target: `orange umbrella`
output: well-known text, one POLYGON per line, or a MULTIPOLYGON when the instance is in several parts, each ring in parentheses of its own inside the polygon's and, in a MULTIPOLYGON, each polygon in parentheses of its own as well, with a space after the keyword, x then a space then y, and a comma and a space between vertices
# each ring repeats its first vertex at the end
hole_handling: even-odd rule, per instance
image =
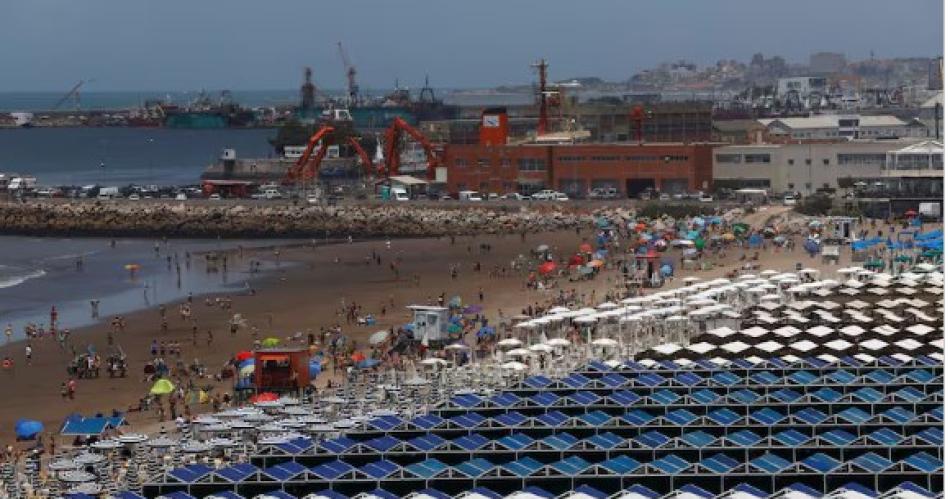
POLYGON ((279 400, 279 395, 275 393, 271 392, 263 392, 254 396, 249 400, 253 403, 266 402, 271 402, 279 400))
POLYGON ((603 266, 604 265, 604 261, 602 260, 596 259, 587 263, 588 268, 589 267, 594 267, 594 268, 603 266))
POLYGON ((351 360, 354 362, 359 362, 365 360, 365 355, 361 352, 355 352, 355 353, 351 355, 351 360))
POLYGON ((557 268, 557 264, 553 261, 549 261, 542 264, 538 267, 539 274, 546 275, 552 273, 557 268))
POLYGON ((580 252, 585 253, 592 253, 593 251, 592 246, 588 243, 584 243, 580 245, 579 250, 580 252))

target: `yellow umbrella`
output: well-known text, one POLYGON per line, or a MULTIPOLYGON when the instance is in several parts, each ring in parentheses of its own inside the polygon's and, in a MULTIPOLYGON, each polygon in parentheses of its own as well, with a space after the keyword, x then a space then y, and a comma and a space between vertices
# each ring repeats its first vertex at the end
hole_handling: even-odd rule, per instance
POLYGON ((157 395, 165 395, 169 394, 173 392, 175 387, 170 380, 164 378, 157 381, 150 390, 150 394, 157 395))
POLYGON ((266 348, 276 347, 280 344, 280 340, 276 338, 272 337, 271 337, 264 339, 261 343, 262 346, 266 348))
POLYGON ((722 235, 722 239, 730 241, 735 239, 735 236, 731 233, 726 233, 722 235))

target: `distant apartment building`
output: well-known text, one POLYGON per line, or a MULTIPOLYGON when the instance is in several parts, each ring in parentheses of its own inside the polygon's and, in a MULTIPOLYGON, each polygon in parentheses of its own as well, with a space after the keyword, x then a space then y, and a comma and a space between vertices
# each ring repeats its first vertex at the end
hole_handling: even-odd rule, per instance
POLYGON ((829 114, 804 117, 770 118, 758 120, 766 128, 769 141, 798 141, 821 140, 896 138, 915 137, 921 138, 929 136, 929 129, 926 124, 916 119, 905 121, 891 115, 833 115, 829 114))
POLYGON ((831 52, 818 52, 810 55, 809 64, 810 70, 816 74, 827 74, 838 73, 845 69, 847 65, 847 60, 844 54, 831 52))
POLYGON ((784 101, 791 97, 793 93, 801 99, 813 94, 824 94, 827 87, 827 79, 823 77, 813 76, 804 76, 800 77, 795 77, 779 78, 777 84, 777 97, 780 101, 784 101))
POLYGON ((909 139, 894 140, 862 140, 827 143, 803 143, 735 145, 717 147, 713 154, 713 175, 718 188, 734 188, 753 187, 767 189, 776 194, 789 191, 808 196, 820 190, 839 192, 846 189, 859 179, 875 179, 888 176, 890 172, 922 171, 931 173, 939 170, 942 178, 942 144, 909 139), (926 163, 921 157, 910 155, 922 147, 926 148, 928 155, 926 163))

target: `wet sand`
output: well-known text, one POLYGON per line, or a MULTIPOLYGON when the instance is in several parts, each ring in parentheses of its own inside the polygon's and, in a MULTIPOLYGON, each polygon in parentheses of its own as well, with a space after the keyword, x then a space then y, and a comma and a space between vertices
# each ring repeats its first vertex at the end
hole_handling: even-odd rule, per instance
MULTIPOLYGON (((57 434, 65 415, 76 412, 86 415, 126 409, 146 393, 150 386, 143 381, 143 364, 151 359, 149 347, 153 339, 181 342, 185 365, 198 358, 214 373, 237 351, 252 348, 251 327, 243 328, 232 338, 227 325, 232 313, 240 313, 259 330, 259 337, 287 338, 297 332, 318 334, 321 326, 343 325, 343 331, 363 348, 368 334, 410 321, 406 306, 436 299, 440 293, 461 296, 464 304, 478 304, 478 290, 483 289, 485 314, 494 321, 500 308, 509 316, 520 312, 526 305, 544 301, 558 291, 526 290, 523 277, 491 278, 488 271, 495 265, 504 265, 541 244, 548 244, 559 258, 570 254, 593 235, 591 229, 578 235, 573 231, 528 234, 523 242, 520 236, 457 237, 453 246, 448 238, 393 240, 389 250, 383 240, 309 248, 287 248, 279 255, 279 267, 272 252, 246 253, 233 266, 243 268, 251 257, 263 261, 262 267, 277 267, 273 273, 256 284, 256 295, 234 295, 231 311, 204 304, 204 297, 196 297, 192 308, 199 325, 197 346, 192 345, 191 325, 179 319, 176 304, 168 304, 169 331, 162 334, 157 309, 146 310, 126 316, 128 327, 116 340, 129 357, 129 376, 123 379, 110 379, 104 369, 100 379, 79 380, 75 401, 62 399, 59 385, 67 379, 66 364, 70 358, 53 339, 33 340, 33 365, 25 365, 23 341, 0 347, 0 356, 10 355, 16 363, 13 372, 0 372, 6 402, 0 406, 0 440, 12 441, 14 422, 20 418, 41 419, 49 433, 57 434), (337 315, 342 302, 357 302, 380 321, 374 326, 345 325, 344 317, 337 315), (381 265, 365 263, 374 250, 381 255, 381 265), (452 280, 450 266, 459 265, 459 277, 452 280), (480 252, 479 243, 491 244, 491 252, 480 252), (214 341, 207 345, 207 329, 213 330, 214 341), (399 278, 389 268, 397 260, 399 278), (473 271, 473 262, 481 262, 481 272, 473 271), (385 304, 388 312, 382 317, 379 310, 385 304)), ((762 251, 760 258, 761 267, 791 271, 797 262, 822 270, 824 276, 834 278, 833 269, 849 264, 846 254, 838 266, 822 266, 818 259, 809 259, 799 244, 794 252, 762 251)), ((684 272, 677 268, 676 279, 665 287, 678 286, 687 274, 714 279, 737 267, 742 250, 730 249, 722 259, 712 259, 712 270, 684 272)), ((577 282, 560 279, 560 287, 588 294, 595 289, 599 298, 617 286, 619 272, 609 269, 593 280, 577 282)), ((73 331, 72 342, 80 352, 90 344, 101 352, 107 351, 106 338, 109 327, 107 317, 103 323, 73 331)), ((153 429, 158 420, 156 412, 128 414, 134 429, 153 429)), ((218 394, 231 390, 230 380, 219 383, 208 380, 218 394)), ((749 216, 756 225, 763 223, 772 211, 749 216)), ((210 405, 192 406, 192 412, 210 411, 210 405)), ((329 374, 325 371, 316 382, 324 385, 329 374)), ((676 250, 668 255, 679 261, 676 250)))

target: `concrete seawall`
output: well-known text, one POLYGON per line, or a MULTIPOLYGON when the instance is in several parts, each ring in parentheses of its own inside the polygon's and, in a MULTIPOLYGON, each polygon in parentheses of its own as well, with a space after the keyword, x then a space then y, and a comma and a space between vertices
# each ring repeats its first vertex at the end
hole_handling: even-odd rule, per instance
POLYGON ((467 205, 413 204, 403 205, 379 204, 328 206, 295 205, 287 203, 197 202, 154 201, 142 202, 97 202, 93 200, 46 200, 21 203, 12 202, 0 203, 0 235, 136 237, 221 237, 225 238, 286 237, 426 237, 451 235, 533 232, 569 228, 592 223, 592 211, 569 206, 467 205))

